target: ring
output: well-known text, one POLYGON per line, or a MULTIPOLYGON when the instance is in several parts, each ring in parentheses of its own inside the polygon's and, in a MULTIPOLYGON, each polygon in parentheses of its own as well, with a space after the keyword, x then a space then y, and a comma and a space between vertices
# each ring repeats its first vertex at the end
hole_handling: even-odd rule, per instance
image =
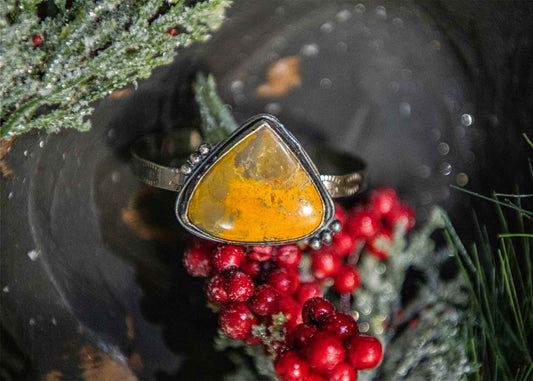
POLYGON ((153 186, 177 192, 176 216, 184 228, 199 237, 219 242, 253 246, 286 244, 304 240, 313 248, 319 248, 322 243, 330 242, 334 233, 340 231, 342 224, 335 217, 335 206, 332 198, 351 196, 365 187, 366 166, 362 160, 349 154, 336 152, 323 145, 309 148, 319 168, 331 170, 332 174, 320 174, 307 152, 288 130, 273 115, 261 114, 248 120, 226 139, 214 147, 201 143, 199 132, 180 130, 164 134, 152 134, 142 137, 131 148, 133 171, 141 181, 153 186))

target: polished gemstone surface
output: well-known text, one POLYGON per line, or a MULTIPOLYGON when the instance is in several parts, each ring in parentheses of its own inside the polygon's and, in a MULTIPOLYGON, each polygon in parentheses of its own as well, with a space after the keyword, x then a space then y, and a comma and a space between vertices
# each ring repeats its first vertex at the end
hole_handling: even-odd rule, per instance
POLYGON ((315 185, 298 160, 285 144, 270 128, 266 123, 260 122, 261 126, 253 131, 238 143, 211 167, 197 185, 192 194, 187 211, 189 221, 199 229, 209 235, 222 239, 247 242, 291 240, 301 238, 311 233, 321 224, 324 213, 324 204, 315 185))

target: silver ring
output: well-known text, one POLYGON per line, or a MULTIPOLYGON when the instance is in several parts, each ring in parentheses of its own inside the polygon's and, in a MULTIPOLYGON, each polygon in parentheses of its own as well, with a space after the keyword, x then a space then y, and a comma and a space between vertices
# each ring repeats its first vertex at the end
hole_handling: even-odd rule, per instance
POLYGON ((165 134, 152 134, 141 138, 132 147, 132 169, 141 181, 153 186, 177 192, 176 215, 183 227, 199 237, 219 242, 246 245, 280 245, 304 240, 315 248, 331 240, 332 235, 341 229, 340 221, 334 219, 335 211, 333 198, 350 196, 362 190, 365 185, 365 164, 361 159, 345 153, 339 153, 324 146, 314 147, 315 161, 320 168, 321 161, 329 170, 349 172, 320 175, 317 167, 298 141, 275 117, 267 114, 260 114, 248 120, 226 139, 214 147, 202 144, 198 132, 180 130, 165 134))

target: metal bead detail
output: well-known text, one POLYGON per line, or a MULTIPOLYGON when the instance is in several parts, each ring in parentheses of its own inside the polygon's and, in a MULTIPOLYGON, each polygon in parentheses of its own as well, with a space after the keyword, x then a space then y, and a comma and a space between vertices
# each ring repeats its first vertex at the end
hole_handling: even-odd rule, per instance
POLYGON ((199 164, 202 159, 201 155, 196 153, 192 153, 189 158, 191 163, 194 164, 199 164))
POLYGON ((310 245, 312 249, 317 250, 321 248, 321 240, 315 237, 309 241, 309 245, 310 245))
POLYGON ((327 243, 331 242, 333 237, 333 233, 328 230, 323 230, 320 235, 322 242, 327 243))
POLYGON ((183 164, 180 168, 181 173, 185 174, 186 175, 190 174, 192 171, 192 169, 190 165, 188 164, 183 164))
POLYGON ((334 220, 330 225, 330 229, 334 232, 338 232, 342 229, 342 225, 341 221, 337 220, 334 220))
POLYGON ((208 144, 203 144, 199 146, 198 151, 201 155, 206 155, 211 150, 211 146, 208 144))

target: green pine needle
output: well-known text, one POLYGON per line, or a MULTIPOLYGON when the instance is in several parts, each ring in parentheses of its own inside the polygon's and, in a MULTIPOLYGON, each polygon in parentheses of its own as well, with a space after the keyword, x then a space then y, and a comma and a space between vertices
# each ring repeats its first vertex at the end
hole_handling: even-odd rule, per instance
POLYGON ((52 133, 62 128, 75 128, 86 131, 90 126, 88 118, 93 110, 91 103, 141 78, 148 78, 155 67, 171 63, 177 53, 176 47, 185 47, 196 41, 204 41, 209 38, 211 32, 220 26, 224 18, 225 10, 231 3, 227 0, 198 1, 189 6, 185 0, 81 0, 69 2, 59 0, 46 2, 47 7, 55 9, 47 17, 41 18, 37 9, 45 3, 41 0, 5 0, 0 3, 0 34, 2 38, 2 53, 0 57, 0 90, 2 101, 0 109, 0 139, 25 132, 33 128, 42 128, 52 133))
MULTIPOLYGON (((498 234, 490 234, 475 221, 479 241, 467 252, 448 218, 444 216, 447 232, 446 237, 452 249, 470 295, 470 318, 465 330, 470 347, 469 356, 474 367, 469 379, 476 380, 527 380, 533 378, 533 260, 531 250, 533 239, 531 232, 531 218, 533 211, 524 208, 521 200, 533 196, 529 194, 521 194, 517 188, 516 194, 494 193, 492 198, 462 188, 454 187, 459 190, 494 203, 502 232, 498 234), (498 247, 493 247, 490 240, 497 238, 498 247), (504 213, 510 209, 515 213, 504 213)), ((531 142, 524 133, 527 141, 531 146, 531 142)))

